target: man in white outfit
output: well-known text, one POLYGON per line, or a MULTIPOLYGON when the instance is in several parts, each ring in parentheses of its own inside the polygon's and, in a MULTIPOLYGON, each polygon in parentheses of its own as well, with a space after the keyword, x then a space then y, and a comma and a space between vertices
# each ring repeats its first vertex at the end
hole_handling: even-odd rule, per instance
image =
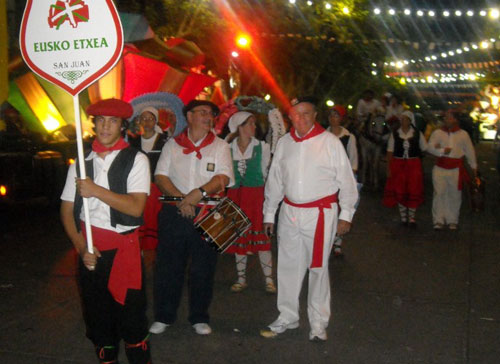
POLYGON ((468 134, 458 126, 458 122, 452 110, 448 110, 445 115, 444 126, 440 129, 435 130, 430 137, 428 145, 428 152, 438 157, 432 175, 434 192, 432 209, 434 230, 442 230, 446 223, 450 230, 456 230, 458 226, 460 208, 462 200, 462 188, 465 182, 470 178, 465 168, 464 161, 465 157, 475 176, 477 175, 477 164, 474 147, 468 134))
POLYGON ((290 115, 293 126, 288 134, 279 140, 273 159, 265 189, 264 216, 264 227, 267 233, 271 234, 276 211, 280 202, 284 200, 280 211, 278 229, 278 290, 277 305, 280 315, 267 329, 260 331, 263 337, 272 337, 299 326, 299 296, 305 272, 309 269, 308 306, 308 315, 311 328, 309 338, 313 341, 325 341, 327 337, 326 331, 330 315, 330 286, 328 268, 328 260, 336 233, 342 235, 349 232, 358 196, 357 188, 349 160, 342 144, 337 137, 325 131, 316 121, 317 114, 313 99, 305 97, 293 100, 290 115))

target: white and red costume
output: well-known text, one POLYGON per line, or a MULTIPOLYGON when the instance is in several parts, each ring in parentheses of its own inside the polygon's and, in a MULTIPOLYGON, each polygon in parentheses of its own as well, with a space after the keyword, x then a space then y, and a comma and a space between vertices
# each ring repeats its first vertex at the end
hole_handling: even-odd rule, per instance
POLYGON ((472 142, 468 134, 457 126, 451 129, 443 128, 435 130, 430 137, 429 142, 428 152, 438 157, 432 173, 434 192, 432 210, 434 224, 458 224, 460 208, 462 199, 462 187, 469 177, 465 168, 464 161, 465 158, 472 169, 477 169, 477 164, 475 152, 472 142), (450 154, 445 155, 444 153, 445 148, 451 148, 450 154))
POLYGON ((308 314, 311 328, 326 328, 330 317, 330 286, 328 268, 328 260, 336 232, 338 218, 350 222, 355 211, 354 206, 358 197, 358 191, 349 160, 339 139, 323 129, 318 123, 301 139, 294 129, 279 140, 272 162, 265 188, 264 222, 273 224, 279 203, 285 199, 280 211, 278 225, 278 293, 277 304, 280 315, 278 320, 287 324, 296 324, 299 319, 299 296, 305 272, 309 269, 308 306, 308 314))

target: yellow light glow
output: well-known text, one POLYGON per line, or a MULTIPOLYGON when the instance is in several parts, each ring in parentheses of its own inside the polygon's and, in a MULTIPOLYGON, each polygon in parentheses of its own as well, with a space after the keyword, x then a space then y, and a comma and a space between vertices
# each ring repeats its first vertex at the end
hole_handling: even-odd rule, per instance
POLYGON ((353 105, 348 105, 348 109, 350 110, 353 109, 353 105))
POLYGON ((481 48, 486 49, 489 47, 489 43, 486 41, 482 41, 480 44, 481 48))
POLYGON ((68 165, 71 165, 75 163, 75 159, 71 158, 69 158, 67 162, 68 165))
POLYGON ((7 187, 3 185, 1 185, 0 188, 0 196, 6 196, 7 194, 7 187))
POLYGON ((14 80, 21 91, 26 101, 38 119, 48 132, 52 131, 66 124, 62 116, 36 78, 33 73, 28 73, 14 80))
POLYGON ((267 102, 268 101, 271 99, 271 95, 270 94, 266 94, 264 98, 267 102))
POLYGON ((114 98, 121 99, 123 87, 122 88, 124 71, 123 68, 123 62, 121 59, 106 75, 101 78, 95 83, 88 87, 88 91, 90 102, 93 103, 103 99, 114 98))
POLYGON ((401 85, 405 85, 406 83, 406 81, 404 77, 401 77, 399 81, 399 82, 401 85))
POLYGON ((494 19, 498 19, 500 15, 500 13, 498 9, 494 8, 493 10, 492 8, 489 14, 490 18, 494 19))
POLYGON ((396 68, 402 68, 404 64, 402 63, 404 62, 399 61, 397 62, 396 63, 396 68))
POLYGON ((44 120, 42 120, 42 123, 45 129, 49 132, 51 132, 59 128, 61 124, 60 123, 59 121, 54 118, 50 116, 49 116, 44 120))
POLYGON ((249 36, 245 34, 241 34, 237 36, 236 41, 237 46, 241 48, 247 48, 250 46, 251 40, 250 36, 249 36))
POLYGON ((330 100, 328 100, 327 99, 326 104, 328 107, 333 107, 335 105, 334 101, 330 100))
POLYGON ((344 11, 342 12, 347 15, 351 12, 350 11, 348 7, 343 7, 342 11, 344 11))

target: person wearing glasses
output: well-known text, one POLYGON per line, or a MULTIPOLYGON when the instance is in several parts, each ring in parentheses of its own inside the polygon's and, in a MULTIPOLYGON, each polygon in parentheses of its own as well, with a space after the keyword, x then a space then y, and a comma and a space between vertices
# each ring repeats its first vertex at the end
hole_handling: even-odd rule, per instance
POLYGON ((159 334, 175 321, 182 294, 184 275, 189 259, 189 321, 198 335, 209 335, 212 331, 209 325, 209 307, 212 299, 215 268, 217 260, 217 253, 201 237, 194 227, 193 220, 199 213, 199 204, 203 198, 222 191, 234 183, 233 167, 229 145, 212 132, 213 120, 219 111, 218 107, 209 101, 193 100, 184 107, 183 111, 187 119, 187 128, 180 134, 166 143, 162 150, 155 172, 155 182, 163 194, 167 196, 182 197, 181 201, 175 205, 164 203, 158 217, 158 243, 154 284, 154 322, 150 329, 150 333, 159 334))
MULTIPOLYGON (((167 134, 162 132, 161 128, 158 126, 159 116, 158 110, 153 107, 149 106, 142 109, 137 119, 139 126, 139 136, 133 138, 129 138, 130 145, 146 154, 149 160, 152 179, 161 151, 168 138, 167 134)), ((159 200, 161 193, 157 186, 151 182, 151 192, 147 199, 144 214, 144 225, 140 227, 139 231, 141 246, 142 250, 154 250, 157 246, 158 242, 157 229, 158 231, 157 220, 158 214, 161 208, 161 204, 159 200)))
POLYGON ((147 154, 150 161, 151 171, 153 173, 155 169, 162 149, 167 139, 167 134, 163 133, 158 125, 159 113, 157 109, 153 107, 144 107, 142 110, 137 120, 140 128, 140 137, 134 138, 130 138, 129 142, 134 147, 142 151, 147 154))

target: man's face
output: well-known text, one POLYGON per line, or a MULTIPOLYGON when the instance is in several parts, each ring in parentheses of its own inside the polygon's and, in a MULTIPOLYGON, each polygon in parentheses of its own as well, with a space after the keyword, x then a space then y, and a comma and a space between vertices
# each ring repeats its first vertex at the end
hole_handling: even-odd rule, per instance
POLYGON ((112 116, 97 116, 94 118, 95 130, 97 139, 103 146, 107 147, 111 147, 118 141, 121 136, 122 119, 118 117, 112 116))
POLYGON ((187 113, 187 121, 189 128, 197 130, 205 130, 207 133, 211 130, 213 122, 214 117, 213 112, 211 107, 207 105, 201 105, 194 108, 187 113))
POLYGON ((315 109, 314 105, 306 102, 302 102, 292 107, 290 111, 290 118, 292 122, 293 126, 302 137, 311 129, 314 124, 316 120, 317 113, 315 109))
POLYGON ((451 128, 457 124, 458 122, 453 112, 449 111, 445 112, 444 123, 447 128, 451 128))

